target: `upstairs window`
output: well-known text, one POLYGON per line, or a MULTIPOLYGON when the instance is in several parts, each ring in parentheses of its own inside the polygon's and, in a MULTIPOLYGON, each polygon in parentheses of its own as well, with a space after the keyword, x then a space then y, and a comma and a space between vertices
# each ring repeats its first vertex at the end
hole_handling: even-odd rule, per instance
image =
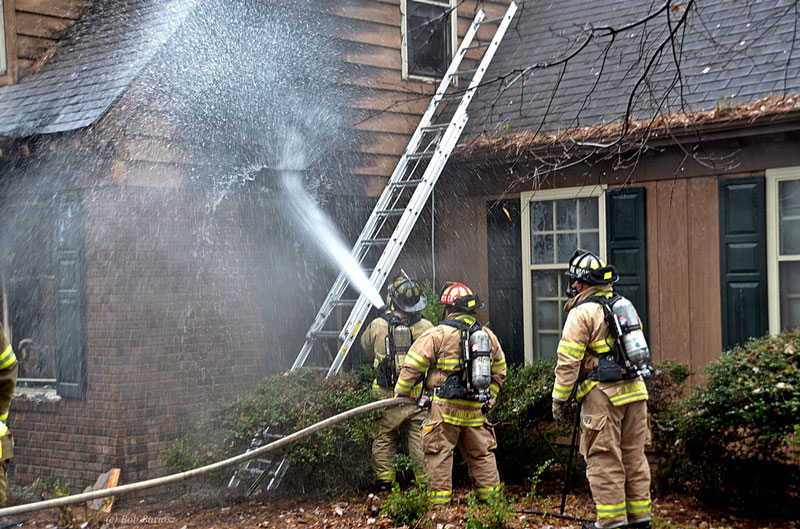
POLYGON ((0 0, 0 85, 12 84, 15 80, 14 70, 15 48, 14 11, 13 2, 6 0, 0 0))
POLYGON ((402 35, 402 58, 403 78, 421 79, 428 80, 442 77, 450 64, 457 37, 456 0, 403 0, 402 35))
POLYGON ((8 70, 7 50, 6 41, 5 20, 4 9, 6 1, 0 0, 0 76, 5 76, 8 70))

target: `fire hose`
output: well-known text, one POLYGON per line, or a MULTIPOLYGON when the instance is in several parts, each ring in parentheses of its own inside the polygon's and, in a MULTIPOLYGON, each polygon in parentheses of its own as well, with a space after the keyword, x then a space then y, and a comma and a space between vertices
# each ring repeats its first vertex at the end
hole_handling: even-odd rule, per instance
POLYGON ((268 452, 284 447, 294 442, 309 436, 314 433, 348 419, 371 411, 403 405, 416 405, 416 400, 409 398, 394 398, 372 402, 338 414, 259 448, 218 462, 194 469, 166 476, 110 488, 4 508, 0 509, 0 517, 9 516, 51 508, 55 508, 107 497, 120 495, 165 485, 172 484, 239 464, 268 452))

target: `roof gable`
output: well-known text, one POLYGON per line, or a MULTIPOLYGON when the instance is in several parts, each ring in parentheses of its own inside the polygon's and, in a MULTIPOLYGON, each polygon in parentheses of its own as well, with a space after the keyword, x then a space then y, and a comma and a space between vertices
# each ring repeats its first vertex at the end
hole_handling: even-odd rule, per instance
POLYGON ((68 131, 86 127, 96 122, 125 91, 138 76, 157 51, 170 37, 193 7, 196 0, 105 0, 97 3, 86 17, 75 25, 59 45, 52 58, 40 71, 25 78, 15 85, 0 87, 0 136, 19 137, 68 131))

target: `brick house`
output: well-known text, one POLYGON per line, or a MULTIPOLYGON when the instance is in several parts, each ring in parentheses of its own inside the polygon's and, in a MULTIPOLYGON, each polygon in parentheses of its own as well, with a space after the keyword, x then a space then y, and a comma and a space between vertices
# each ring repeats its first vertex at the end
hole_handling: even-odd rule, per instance
MULTIPOLYGON (((15 229, 3 233, 3 317, 16 345, 29 336, 38 345, 39 361, 10 411, 17 441, 16 480, 65 479, 82 486, 113 465, 122 468, 124 483, 164 473, 161 450, 211 402, 254 386, 262 376, 288 367, 333 276, 298 230, 276 188, 274 155, 288 134, 280 127, 298 106, 330 103, 336 112, 316 111, 291 124, 326 150, 306 168, 309 184, 349 237, 358 230, 418 121, 438 75, 479 4, 496 17, 508 2, 437 0, 294 1, 288 13, 241 12, 197 0, 4 1, 0 101, 0 199, 15 229), (427 20, 441 21, 432 34, 413 34, 427 20), (325 136, 320 123, 340 127, 341 135, 325 136), (258 88, 277 85, 284 91, 276 99, 258 88), (301 75, 271 77, 299 64, 301 75)), ((548 66, 582 43, 584 25, 621 27, 647 15, 647 4, 620 1, 615 8, 573 1, 525 4, 494 62, 470 110, 467 143, 447 167, 435 192, 435 210, 423 213, 400 265, 422 277, 466 281, 488 301, 480 316, 496 330, 510 359, 518 363, 553 354, 562 319, 564 257, 578 244, 599 250, 621 269, 620 288, 640 306, 655 359, 687 361, 695 372, 727 346, 750 336, 798 324, 796 267, 798 154, 796 99, 761 99, 798 92, 790 2, 695 5, 683 36, 683 100, 695 114, 684 125, 658 129, 638 148, 629 142, 630 165, 589 143, 609 143, 626 109, 627 97, 647 63, 636 59, 653 52, 664 37, 664 16, 619 36, 601 72, 603 47, 576 56, 564 70, 548 66), (547 165, 564 160, 563 147, 584 126, 596 135, 569 145, 584 164, 547 165), (537 64, 530 75, 506 86, 520 71, 537 64)), ((633 120, 682 110, 673 96, 662 109, 653 94, 666 92, 676 70, 665 60, 651 78, 650 96, 634 102, 633 120)), ((667 14, 677 23, 686 6, 670 6, 667 14)))
MULTIPOLYGON (((276 155, 294 130, 317 150, 304 168, 308 184, 349 236, 358 229, 414 128, 433 86, 475 10, 475 2, 398 0, 301 1, 270 7, 189 0, 4 0, 0 56, 0 197, 8 220, 3 235, 3 321, 18 351, 21 343, 35 346, 37 359, 25 368, 11 412, 17 447, 13 470, 17 483, 26 484, 37 478, 66 480, 81 488, 111 466, 121 467, 123 483, 164 474, 162 450, 211 403, 253 387, 264 376, 288 368, 334 275, 312 244, 299 233, 275 183, 276 155), (423 37, 413 32, 435 18, 435 28, 423 37)), ((492 16, 508 2, 481 2, 492 16)))

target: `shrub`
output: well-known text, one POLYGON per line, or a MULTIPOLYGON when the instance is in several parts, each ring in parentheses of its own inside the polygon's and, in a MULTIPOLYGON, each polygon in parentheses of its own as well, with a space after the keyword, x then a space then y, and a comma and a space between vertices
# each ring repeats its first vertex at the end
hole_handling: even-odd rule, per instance
POLYGON ((551 396, 554 380, 555 360, 539 359, 524 367, 509 366, 508 374, 495 407, 489 412, 489 420, 494 423, 498 441, 496 456, 500 473, 506 481, 520 483, 531 474, 534 468, 552 457, 554 453, 549 442, 561 431, 551 427, 551 396))
MULTIPOLYGON (((173 442, 166 452, 166 464, 175 471, 181 471, 228 457, 245 451, 257 432, 269 426, 271 433, 289 434, 314 424, 326 418, 372 401, 371 391, 361 372, 345 374, 335 378, 326 379, 322 373, 308 370, 299 370, 286 374, 267 377, 256 389, 241 396, 233 401, 220 403, 208 410, 189 433, 173 442)), ((321 491, 336 489, 340 491, 354 490, 371 482, 370 457, 370 434, 379 411, 357 417, 316 433, 287 447, 284 453, 292 463, 283 483, 288 488, 321 491)))
POLYGON ((429 510, 429 502, 426 482, 418 481, 412 488, 407 491, 402 491, 397 483, 394 483, 391 492, 382 506, 381 509, 392 521, 397 527, 404 525, 411 526, 422 520, 429 510))
POLYGON ((478 501, 475 491, 470 491, 466 497, 467 505, 467 529, 504 529, 515 513, 510 499, 506 497, 503 486, 498 493, 490 497, 485 504, 478 501))
POLYGON ((421 311, 424 318, 430 321, 433 325, 437 325, 444 315, 444 307, 439 301, 439 293, 435 291, 429 280, 422 283, 423 291, 428 301, 427 306, 421 311))
POLYGON ((676 432, 673 426, 676 410, 684 397, 685 383, 690 374, 687 365, 668 360, 654 366, 654 374, 646 380, 648 392, 648 407, 652 436, 651 444, 648 450, 653 454, 656 463, 653 474, 653 482, 657 491, 662 492, 677 488, 682 481, 683 477, 680 471, 680 451, 675 448, 676 432))
POLYGON ((691 463, 695 479, 694 484, 705 499, 717 503, 733 502, 740 507, 768 509, 791 499, 795 501, 800 493, 800 470, 792 458, 798 452, 786 441, 800 425, 800 328, 772 337, 757 338, 724 353, 707 367, 708 382, 685 402, 675 421, 677 436, 691 463))

